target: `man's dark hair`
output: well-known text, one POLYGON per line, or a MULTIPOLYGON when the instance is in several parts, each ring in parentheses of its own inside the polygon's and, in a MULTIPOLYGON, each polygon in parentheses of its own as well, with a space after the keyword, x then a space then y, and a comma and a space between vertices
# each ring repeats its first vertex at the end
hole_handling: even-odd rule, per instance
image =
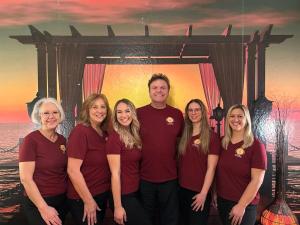
POLYGON ((148 87, 150 91, 150 87, 151 83, 157 80, 164 80, 167 84, 169 91, 170 89, 170 82, 168 78, 165 74, 159 73, 155 74, 154 73, 148 82, 148 87))

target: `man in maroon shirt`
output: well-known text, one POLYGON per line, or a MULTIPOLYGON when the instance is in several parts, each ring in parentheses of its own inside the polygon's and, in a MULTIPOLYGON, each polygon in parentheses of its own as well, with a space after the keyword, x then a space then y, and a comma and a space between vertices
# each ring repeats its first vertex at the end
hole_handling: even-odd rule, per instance
POLYGON ((156 206, 159 207, 161 225, 177 225, 178 221, 178 195, 177 190, 178 186, 177 181, 176 150, 177 139, 180 136, 183 125, 183 116, 180 110, 167 105, 167 99, 169 95, 170 86, 169 79, 164 74, 154 74, 148 82, 149 94, 151 100, 150 104, 140 108, 137 111, 138 116, 141 126, 142 150, 141 175, 141 181, 140 190, 142 201, 146 210, 153 222, 154 222, 156 206))

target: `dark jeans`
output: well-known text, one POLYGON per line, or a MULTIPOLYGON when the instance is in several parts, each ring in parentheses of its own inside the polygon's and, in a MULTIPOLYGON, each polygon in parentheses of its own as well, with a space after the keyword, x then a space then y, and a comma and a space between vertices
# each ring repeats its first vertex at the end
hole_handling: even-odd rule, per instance
POLYGON ((177 180, 175 180, 159 183, 154 183, 143 180, 141 180, 140 189, 141 199, 144 207, 147 213, 153 224, 155 224, 155 217, 157 206, 159 211, 159 220, 161 225, 178 225, 179 210, 178 193, 178 185, 177 180))
POLYGON ((200 208, 197 212, 193 210, 191 206, 194 200, 192 199, 195 195, 199 193, 200 192, 195 192, 181 187, 179 192, 180 212, 182 223, 182 224, 187 225, 206 225, 208 221, 209 213, 210 209, 211 197, 210 193, 208 194, 205 202, 203 211, 202 212, 200 208))
MULTIPOLYGON (((82 200, 80 199, 68 199, 68 204, 73 218, 77 225, 87 225, 87 218, 84 223, 82 220, 84 211, 84 204, 82 200)), ((102 211, 97 211, 97 225, 98 225, 102 224, 103 220, 104 219, 107 206, 107 201, 109 196, 109 192, 106 192, 93 196, 93 197, 96 202, 101 210, 102 211)))
MULTIPOLYGON (((237 203, 237 202, 232 201, 224 199, 220 197, 218 197, 218 209, 221 220, 223 224, 224 225, 231 225, 231 219, 229 219, 229 214, 231 210, 237 203)), ((257 213, 256 209, 256 205, 251 205, 251 204, 246 207, 244 215, 242 219, 241 225, 254 225, 256 221, 256 213, 257 213)))
MULTIPOLYGON (((152 224, 138 197, 138 196, 137 192, 133 193, 127 194, 121 196, 121 200, 123 208, 125 209, 127 218, 127 222, 124 223, 127 225, 152 225, 152 224)), ((111 196, 110 201, 110 205, 112 206, 112 210, 114 208, 113 203, 113 199, 111 196)))
MULTIPOLYGON (((34 204, 28 197, 24 197, 22 206, 27 219, 29 224, 32 225, 44 225, 46 224, 37 208, 34 204)), ((53 196, 49 197, 44 197, 45 202, 50 206, 56 209, 59 214, 59 217, 64 224, 65 217, 68 211, 66 195, 62 193, 62 195, 53 196)))

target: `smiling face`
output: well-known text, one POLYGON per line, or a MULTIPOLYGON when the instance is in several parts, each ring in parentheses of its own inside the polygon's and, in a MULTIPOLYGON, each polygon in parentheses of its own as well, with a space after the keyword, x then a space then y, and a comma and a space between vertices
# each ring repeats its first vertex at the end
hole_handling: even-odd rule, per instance
POLYGON ((103 99, 99 98, 97 99, 96 99, 92 105, 92 106, 89 110, 89 116, 90 122, 92 126, 99 126, 105 119, 107 115, 107 108, 103 99))
POLYGON ((229 124, 233 132, 239 132, 244 131, 246 124, 246 118, 244 113, 242 109, 238 108, 232 110, 229 116, 229 124))
POLYGON ((193 124, 200 123, 202 116, 201 111, 201 107, 198 103, 194 102, 191 102, 188 107, 188 116, 190 120, 193 124))
POLYGON ((61 122, 61 118, 59 110, 56 106, 55 104, 48 102, 42 104, 39 110, 40 114, 41 123, 42 129, 49 130, 55 130, 60 122, 61 122))
POLYGON ((132 117, 132 113, 128 105, 123 102, 121 102, 117 105, 116 110, 116 116, 117 120, 122 126, 126 127, 130 126, 131 123, 133 119, 132 117))
POLYGON ((149 93, 152 103, 162 105, 166 104, 168 96, 169 96, 169 89, 166 81, 165 81, 161 79, 158 79, 154 81, 150 84, 149 91, 149 93))

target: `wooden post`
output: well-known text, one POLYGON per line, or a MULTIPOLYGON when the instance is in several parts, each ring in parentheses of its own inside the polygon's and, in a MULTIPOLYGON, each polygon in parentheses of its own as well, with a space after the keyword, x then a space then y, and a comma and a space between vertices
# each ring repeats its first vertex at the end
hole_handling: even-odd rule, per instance
POLYGON ((38 92, 40 97, 43 98, 43 97, 47 97, 47 80, 46 61, 46 51, 45 44, 43 43, 38 43, 40 44, 36 44, 37 52, 38 70, 38 92))
POLYGON ((247 61, 247 104, 250 111, 251 112, 252 112, 254 100, 255 100, 255 86, 256 88, 255 81, 255 63, 256 57, 255 59, 256 48, 255 43, 250 43, 249 45, 248 43, 247 54, 248 54, 247 61))
POLYGON ((56 46, 52 44, 47 44, 48 60, 48 97, 58 98, 57 97, 57 65, 56 50, 56 46))
POLYGON ((258 42, 257 49, 257 73, 257 80, 257 97, 260 96, 265 96, 265 54, 266 44, 263 42, 259 43, 258 42))

